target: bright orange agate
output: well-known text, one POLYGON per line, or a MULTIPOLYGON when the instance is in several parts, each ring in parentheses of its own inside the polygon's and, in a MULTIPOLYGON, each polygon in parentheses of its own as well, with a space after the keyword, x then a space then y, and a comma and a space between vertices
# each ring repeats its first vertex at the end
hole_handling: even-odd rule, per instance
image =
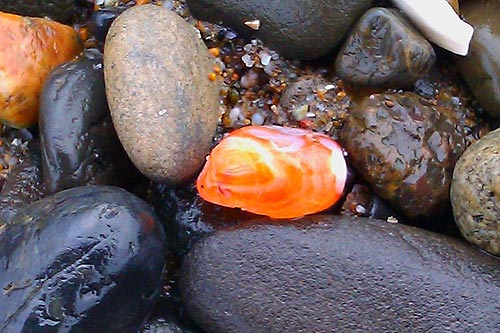
POLYGON ((38 121, 39 97, 43 83, 51 70, 56 66, 70 60, 82 52, 82 46, 78 39, 76 32, 70 27, 50 20, 39 18, 31 18, 0 12, 0 122, 19 128, 29 127, 38 121))
POLYGON ((196 183, 197 189, 201 197, 209 202, 228 207, 238 207, 244 210, 276 218, 294 218, 324 210, 336 203, 342 194, 347 176, 347 169, 343 153, 339 145, 328 136, 306 130, 273 126, 249 126, 234 131, 222 140, 212 151, 196 183))

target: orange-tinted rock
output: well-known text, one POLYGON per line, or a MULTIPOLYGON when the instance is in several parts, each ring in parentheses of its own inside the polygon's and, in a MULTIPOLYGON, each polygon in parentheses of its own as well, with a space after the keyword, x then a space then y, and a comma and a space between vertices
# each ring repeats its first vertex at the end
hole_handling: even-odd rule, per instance
POLYGON ((29 18, 0 12, 0 56, 0 122, 18 128, 28 127, 38 122, 39 95, 44 81, 52 68, 64 62, 72 59, 82 51, 82 46, 78 39, 76 32, 71 27, 52 21, 39 18, 29 18))
POLYGON ((213 203, 228 207, 238 207, 253 213, 265 215, 275 218, 293 218, 325 210, 334 204, 341 197, 344 187, 347 173, 347 169, 342 150, 338 144, 328 136, 306 130, 273 126, 248 126, 235 131, 222 140, 212 151, 197 181, 197 188, 202 198, 213 203))

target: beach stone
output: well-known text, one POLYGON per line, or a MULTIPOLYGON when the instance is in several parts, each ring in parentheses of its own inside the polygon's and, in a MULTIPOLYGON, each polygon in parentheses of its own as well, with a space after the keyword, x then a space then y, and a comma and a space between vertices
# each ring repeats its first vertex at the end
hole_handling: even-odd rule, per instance
POLYGON ((113 121, 120 140, 129 156, 137 168, 147 177, 158 182, 179 183, 191 179, 201 168, 209 151, 220 114, 219 107, 219 84, 207 78, 213 70, 215 62, 195 29, 178 15, 163 7, 152 5, 133 6, 122 14, 114 21, 108 33, 104 51, 104 71, 107 97, 113 121))
POLYGON ((500 295, 500 261, 458 240, 412 227, 363 218, 318 215, 292 221, 274 221, 267 219, 248 221, 238 226, 216 231, 197 242, 184 260, 180 278, 182 296, 188 312, 206 332, 437 332, 494 332, 500 328, 499 304, 497 300, 500 295))
POLYGON ((500 27, 500 1, 496 0, 482 0, 480 1, 467 1, 460 4, 461 13, 466 21, 474 27, 474 33, 471 41, 468 55, 464 57, 455 56, 456 62, 462 76, 483 108, 494 118, 500 119, 500 27))
POLYGON ((90 184, 99 185, 124 185, 134 178, 134 168, 122 147, 113 126, 106 99, 104 84, 102 59, 90 59, 84 58, 78 61, 66 63, 53 70, 44 85, 40 99, 40 110, 39 121, 43 166, 42 164, 44 182, 48 195, 68 188, 90 184))
POLYGON ((451 201, 455 220, 464 237, 470 242, 495 255, 500 255, 500 149, 500 130, 498 129, 489 133, 467 149, 458 161, 454 171, 451 187, 451 201))
POLYGON ((187 4, 193 15, 199 19, 216 23, 220 22, 240 32, 245 36, 255 36, 260 39, 268 46, 276 50, 284 57, 301 60, 309 60, 321 57, 331 51, 338 46, 352 27, 365 11, 373 4, 372 0, 284 0, 278 1, 256 0, 187 0, 187 4), (259 28, 252 28, 244 23, 259 20, 259 28))
POLYGON ((406 20, 398 10, 376 7, 366 12, 350 33, 337 56, 335 65, 336 73, 340 78, 353 85, 362 86, 387 87, 396 88, 407 87, 427 73, 434 64, 436 56, 431 44, 412 26, 406 20))
POLYGON ((146 203, 120 188, 104 186, 85 186, 64 191, 33 203, 20 211, 10 223, 0 230, 0 330, 4 332, 83 332, 136 333, 151 312, 158 298, 161 287, 166 249, 166 240, 160 225, 153 212, 146 203))
POLYGON ((457 160, 465 149, 465 134, 452 110, 432 105, 428 100, 413 93, 405 93, 395 93, 373 94, 362 99, 351 110, 348 118, 341 132, 341 142, 349 154, 353 166, 370 185, 375 194, 387 201, 399 212, 412 219, 435 217, 450 210, 449 192, 453 169, 457 160))
POLYGON ((27 16, 44 17, 48 17, 54 20, 66 23, 70 21, 76 10, 77 1, 73 0, 25 0, 21 1, 17 0, 2 0, 0 3, 0 11, 27 16))

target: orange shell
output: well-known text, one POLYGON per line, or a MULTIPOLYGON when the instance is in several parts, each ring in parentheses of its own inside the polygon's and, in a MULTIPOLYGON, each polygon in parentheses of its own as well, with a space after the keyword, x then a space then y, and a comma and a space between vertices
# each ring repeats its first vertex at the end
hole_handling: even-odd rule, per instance
POLYGON ((64 62, 71 60, 82 51, 82 46, 78 39, 77 34, 71 27, 50 20, 38 18, 31 18, 0 12, 0 122, 19 128, 29 127, 38 121, 39 96, 43 83, 51 69, 64 62))
POLYGON ((201 197, 207 201, 227 207, 237 207, 250 212, 277 218, 295 218, 327 209, 339 200, 342 194, 347 176, 347 169, 342 150, 338 144, 328 136, 307 130, 274 126, 249 126, 234 131, 222 140, 212 151, 196 183, 197 189, 201 197))

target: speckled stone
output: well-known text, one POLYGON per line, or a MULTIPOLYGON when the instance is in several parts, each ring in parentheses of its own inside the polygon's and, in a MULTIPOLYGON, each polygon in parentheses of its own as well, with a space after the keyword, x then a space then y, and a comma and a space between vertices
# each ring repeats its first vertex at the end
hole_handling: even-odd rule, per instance
POLYGON ((449 191, 453 168, 457 160, 465 148, 465 133, 451 109, 434 106, 427 100, 413 93, 398 93, 374 94, 363 99, 350 111, 349 116, 341 132, 341 142, 348 152, 353 166, 368 183, 376 194, 387 201, 399 212, 412 219, 433 217, 444 213, 449 207, 449 191))
POLYGON ((279 222, 266 219, 245 222, 235 227, 217 231, 200 240, 185 258, 180 278, 184 304, 188 312, 206 332, 228 333, 299 332, 486 332, 497 332, 500 328, 499 304, 500 290, 500 261, 462 242, 420 229, 363 218, 348 218, 336 216, 312 216, 300 220, 279 222))
POLYGON ((138 169, 149 178, 158 182, 179 183, 192 178, 202 166, 209 151, 220 114, 219 109, 219 83, 207 79, 216 64, 195 29, 179 16, 165 8, 153 5, 134 6, 122 14, 113 22, 106 39, 104 54, 104 71, 107 97, 113 121, 120 140, 130 158, 138 169))
POLYGON ((412 26, 406 20, 397 10, 378 7, 367 11, 352 30, 337 56, 335 65, 337 76, 349 83, 355 85, 398 88, 410 86, 416 80, 424 76, 434 64, 436 58, 434 50, 428 41, 412 26))
POLYGON ((457 163, 453 175, 451 190, 451 199, 455 220, 465 238, 485 250, 496 255, 500 255, 500 128, 489 133, 467 149, 457 163))

